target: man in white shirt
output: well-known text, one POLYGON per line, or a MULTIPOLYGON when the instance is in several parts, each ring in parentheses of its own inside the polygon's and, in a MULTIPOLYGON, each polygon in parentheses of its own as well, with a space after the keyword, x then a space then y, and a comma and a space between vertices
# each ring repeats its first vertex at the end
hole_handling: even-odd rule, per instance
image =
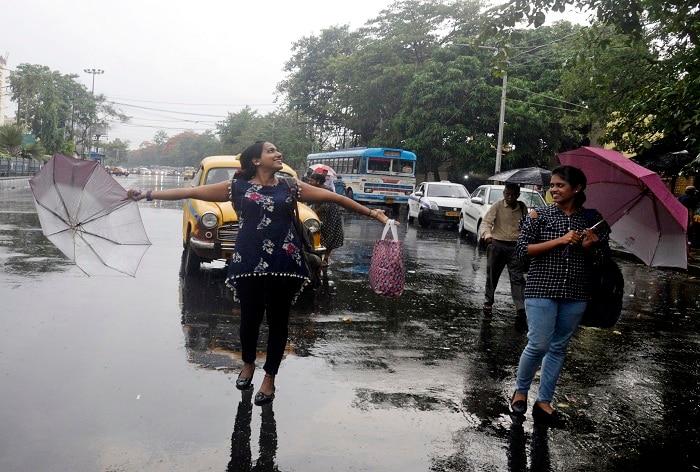
POLYGON ((491 206, 485 215, 480 228, 481 237, 487 246, 487 274, 483 309, 486 316, 491 314, 494 301, 494 292, 503 269, 507 266, 510 278, 511 290, 517 316, 525 317, 524 295, 525 279, 524 273, 525 269, 524 264, 516 255, 515 250, 520 231, 520 221, 527 213, 527 209, 524 203, 518 201, 520 190, 517 184, 509 183, 505 185, 503 200, 496 202, 491 206))

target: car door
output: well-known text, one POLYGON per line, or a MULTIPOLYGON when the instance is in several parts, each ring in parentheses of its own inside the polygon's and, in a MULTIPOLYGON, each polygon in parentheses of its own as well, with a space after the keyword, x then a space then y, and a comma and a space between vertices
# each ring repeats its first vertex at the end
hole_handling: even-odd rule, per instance
POLYGON ((421 197, 417 195, 419 193, 424 194, 426 190, 426 183, 421 183, 416 189, 413 194, 410 195, 408 201, 409 213, 409 217, 414 218, 412 217, 417 217, 419 211, 420 203, 419 201, 421 197))
POLYGON ((464 229, 476 235, 476 227, 480 214, 481 204, 475 203, 472 200, 476 198, 486 199, 486 187, 482 186, 476 189, 471 195, 470 199, 464 203, 462 214, 464 229))

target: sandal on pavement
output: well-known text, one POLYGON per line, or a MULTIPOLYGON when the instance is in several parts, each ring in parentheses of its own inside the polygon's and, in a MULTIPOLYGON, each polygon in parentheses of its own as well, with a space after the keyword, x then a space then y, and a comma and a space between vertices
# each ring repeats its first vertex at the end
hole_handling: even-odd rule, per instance
MULTIPOLYGON (((261 391, 257 392, 254 399, 254 405, 260 406, 271 403, 275 397, 275 388, 273 385, 271 393, 267 394, 261 391)), ((274 379, 274 376, 267 374, 266 373, 265 377, 274 379)))
POLYGON ((241 372, 236 380, 235 384, 237 389, 241 390, 245 390, 251 388, 252 386, 252 380, 254 373, 254 369, 253 367, 253 372, 250 377, 241 377, 242 371, 241 372))
POLYGON ((515 397, 518 393, 516 389, 513 394, 510 404, 510 409, 513 414, 520 415, 525 415, 527 408, 527 396, 525 396, 525 399, 515 400, 515 397))

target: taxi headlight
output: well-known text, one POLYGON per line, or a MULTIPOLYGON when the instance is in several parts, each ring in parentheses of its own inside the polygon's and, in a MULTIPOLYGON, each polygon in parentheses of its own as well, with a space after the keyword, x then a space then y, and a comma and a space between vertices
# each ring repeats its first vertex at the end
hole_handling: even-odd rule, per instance
POLYGON ((214 228, 217 226, 218 222, 218 216, 215 214, 211 212, 207 212, 202 215, 201 219, 201 223, 205 228, 210 229, 214 228))
POLYGON ((429 205, 431 210, 439 210, 439 207, 436 202, 432 201, 428 203, 430 204, 429 205))
POLYGON ((304 226, 308 228, 312 233, 317 233, 320 229, 321 225, 320 221, 314 218, 309 218, 304 221, 304 226))

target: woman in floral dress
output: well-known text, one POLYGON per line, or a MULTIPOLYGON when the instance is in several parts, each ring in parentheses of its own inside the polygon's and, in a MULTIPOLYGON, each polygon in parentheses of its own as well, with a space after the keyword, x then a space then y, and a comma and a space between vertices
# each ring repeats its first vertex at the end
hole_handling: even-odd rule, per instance
POLYGON ((311 203, 333 202, 348 210, 367 216, 384 224, 389 220, 382 210, 371 210, 344 196, 297 181, 291 186, 276 177, 276 173, 282 169, 282 155, 272 143, 259 141, 245 149, 240 156, 241 169, 232 180, 203 186, 142 192, 138 189, 129 189, 127 197, 136 201, 143 199, 179 200, 191 198, 214 202, 231 201, 239 218, 239 229, 235 250, 229 265, 227 284, 233 288, 241 307, 240 335, 244 365, 236 381, 236 388, 243 390, 252 387, 260 325, 266 315, 269 330, 263 381, 254 401, 257 406, 269 403, 274 400, 275 382, 288 337, 288 323, 291 306, 310 279, 304 260, 301 241, 293 224, 295 200, 311 203))

